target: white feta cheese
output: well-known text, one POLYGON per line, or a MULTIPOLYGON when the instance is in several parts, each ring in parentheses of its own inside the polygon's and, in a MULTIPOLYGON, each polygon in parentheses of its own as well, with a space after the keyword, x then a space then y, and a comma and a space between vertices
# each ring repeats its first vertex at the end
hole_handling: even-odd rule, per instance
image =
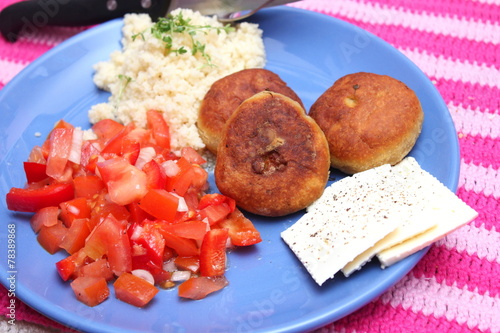
POLYGON ((316 282, 321 285, 327 280, 331 278, 342 268, 359 254, 373 245, 396 228, 403 217, 400 210, 396 209, 400 204, 391 197, 391 191, 382 192, 377 189, 391 186, 391 166, 386 165, 363 172, 351 177, 347 177, 329 186, 318 200, 310 206, 306 214, 288 229, 282 232, 281 236, 295 254, 304 265, 316 282))

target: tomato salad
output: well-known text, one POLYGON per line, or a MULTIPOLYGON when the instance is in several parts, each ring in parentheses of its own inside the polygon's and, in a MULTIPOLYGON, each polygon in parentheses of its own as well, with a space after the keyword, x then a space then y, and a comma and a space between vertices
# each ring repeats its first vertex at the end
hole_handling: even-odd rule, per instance
POLYGON ((62 120, 58 122, 42 145, 34 147, 24 165, 27 181, 25 188, 12 188, 6 197, 9 210, 35 213, 29 221, 41 246, 51 254, 64 249, 69 255, 56 263, 56 268, 63 281, 69 281, 77 299, 90 306, 98 305, 110 296, 109 285, 113 286, 116 298, 142 308, 163 288, 178 286, 178 295, 183 298, 200 299, 226 286, 228 282, 224 275, 226 267, 226 251, 235 246, 248 246, 261 242, 261 236, 250 220, 239 211, 233 199, 217 193, 208 193, 208 172, 201 166, 206 160, 192 148, 186 147, 177 154, 171 151, 169 129, 161 113, 151 110, 147 112, 147 128, 139 128, 133 124, 123 125, 107 118, 91 126, 96 139, 83 140, 83 131, 62 120))

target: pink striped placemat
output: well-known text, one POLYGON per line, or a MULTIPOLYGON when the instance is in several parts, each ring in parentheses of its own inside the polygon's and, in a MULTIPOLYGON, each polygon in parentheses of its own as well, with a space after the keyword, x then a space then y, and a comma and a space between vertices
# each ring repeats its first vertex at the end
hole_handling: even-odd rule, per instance
MULTIPOLYGON (((457 194, 465 202, 479 212, 479 218, 435 244, 411 272, 387 292, 358 311, 321 329, 324 332, 500 332, 500 203, 500 4, 500 0, 450 0, 438 1, 416 0, 303 0, 292 6, 315 11, 341 19, 358 26, 384 39, 406 55, 426 73, 442 95, 451 113, 457 132, 461 149, 461 172, 457 194)), ((0 38, 0 89, 23 68, 46 51, 79 32, 84 28, 43 28, 32 31, 18 42, 11 44, 0 38)), ((46 330, 67 330, 62 326, 41 315, 18 301, 17 320, 35 323, 46 330)), ((0 287, 0 314, 6 316, 9 299, 5 288, 0 287)), ((11 3, 16 0, 0 0, 0 9, 11 3)))

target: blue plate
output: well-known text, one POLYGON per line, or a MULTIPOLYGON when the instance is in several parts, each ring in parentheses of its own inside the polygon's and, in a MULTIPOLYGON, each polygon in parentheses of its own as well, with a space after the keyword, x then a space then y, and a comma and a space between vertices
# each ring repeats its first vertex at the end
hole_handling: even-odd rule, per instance
MULTIPOLYGON (((29 225, 30 215, 10 212, 2 198, 0 234, 0 281, 24 302, 45 315, 77 330, 97 332, 172 332, 176 331, 217 332, 303 331, 314 329, 347 315, 374 299, 408 273, 425 253, 425 249, 382 271, 375 260, 347 279, 340 275, 318 287, 307 272, 280 238, 280 233, 298 219, 302 212, 276 220, 250 216, 262 234, 263 242, 253 247, 238 249, 229 254, 229 267, 227 273, 230 285, 218 293, 200 301, 187 301, 177 298, 177 289, 161 291, 148 307, 139 309, 115 299, 114 294, 101 305, 91 308, 76 301, 69 284, 62 282, 53 265, 65 256, 62 252, 51 256, 42 249, 29 225), (15 237, 15 255, 8 261, 8 237, 15 237)), ((259 23, 263 31, 268 60, 266 67, 277 73, 299 94, 307 108, 338 78, 348 73, 364 71, 390 75, 406 83, 420 98, 425 114, 423 131, 411 155, 425 168, 452 190, 456 190, 459 172, 459 148, 455 130, 447 108, 433 84, 411 61, 385 42, 361 29, 330 17, 312 12, 286 7, 279 7, 260 11, 251 21, 259 23)), ((89 127, 87 112, 91 105, 107 100, 108 94, 97 89, 92 82, 93 66, 96 62, 108 59, 110 52, 120 47, 122 20, 114 20, 79 34, 43 55, 24 70, 0 91, 1 125, 0 167, 2 197, 13 187, 22 187, 25 181, 22 165, 33 146, 41 144, 55 122, 61 118, 84 129, 89 127)))

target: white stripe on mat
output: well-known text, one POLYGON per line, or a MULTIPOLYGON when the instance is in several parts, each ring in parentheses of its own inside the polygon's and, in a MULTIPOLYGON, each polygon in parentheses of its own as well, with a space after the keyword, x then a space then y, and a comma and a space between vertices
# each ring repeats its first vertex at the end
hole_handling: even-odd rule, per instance
POLYGON ((475 63, 471 63, 467 61, 463 62, 450 59, 446 59, 440 56, 438 57, 424 52, 420 52, 413 50, 405 50, 401 49, 400 51, 416 64, 421 70, 431 77, 440 78, 457 81, 476 83, 492 87, 500 87, 500 70, 492 66, 487 66, 484 64, 479 65, 475 63))
POLYGON ((492 196, 496 199, 500 198, 500 184, 491 180, 500 179, 499 169, 494 169, 491 165, 487 167, 480 165, 466 163, 462 158, 461 163, 461 172, 458 185, 468 191, 472 191, 476 193, 481 193, 485 196, 492 196))
POLYGON ((0 59, 0 82, 5 85, 25 67, 29 64, 26 63, 18 63, 10 61, 4 59, 0 59))
POLYGON ((492 139, 498 139, 500 136, 500 115, 488 112, 488 110, 483 111, 470 109, 461 105, 457 106, 451 102, 447 105, 458 133, 459 132, 466 135, 480 136, 484 138, 489 137, 492 139))
POLYGON ((355 1, 344 1, 333 6, 331 0, 321 0, 310 4, 306 1, 291 4, 292 6, 317 10, 336 16, 340 15, 355 20, 373 24, 378 24, 402 26, 417 30, 423 31, 482 42, 500 44, 500 27, 498 24, 462 19, 455 17, 446 17, 429 14, 418 14, 395 8, 382 7, 378 4, 373 4, 368 2, 362 3, 355 1))
POLYGON ((488 329, 492 332, 500 332, 500 322, 497 317, 500 312, 500 297, 491 297, 487 292, 483 295, 473 291, 459 288, 455 285, 450 286, 438 283, 434 278, 416 278, 411 273, 406 276, 391 289, 382 295, 380 299, 383 304, 390 303, 391 306, 396 307, 400 305, 403 309, 438 318, 444 317, 449 321, 455 321, 461 325, 465 324, 470 328, 476 327, 483 332, 488 329))

